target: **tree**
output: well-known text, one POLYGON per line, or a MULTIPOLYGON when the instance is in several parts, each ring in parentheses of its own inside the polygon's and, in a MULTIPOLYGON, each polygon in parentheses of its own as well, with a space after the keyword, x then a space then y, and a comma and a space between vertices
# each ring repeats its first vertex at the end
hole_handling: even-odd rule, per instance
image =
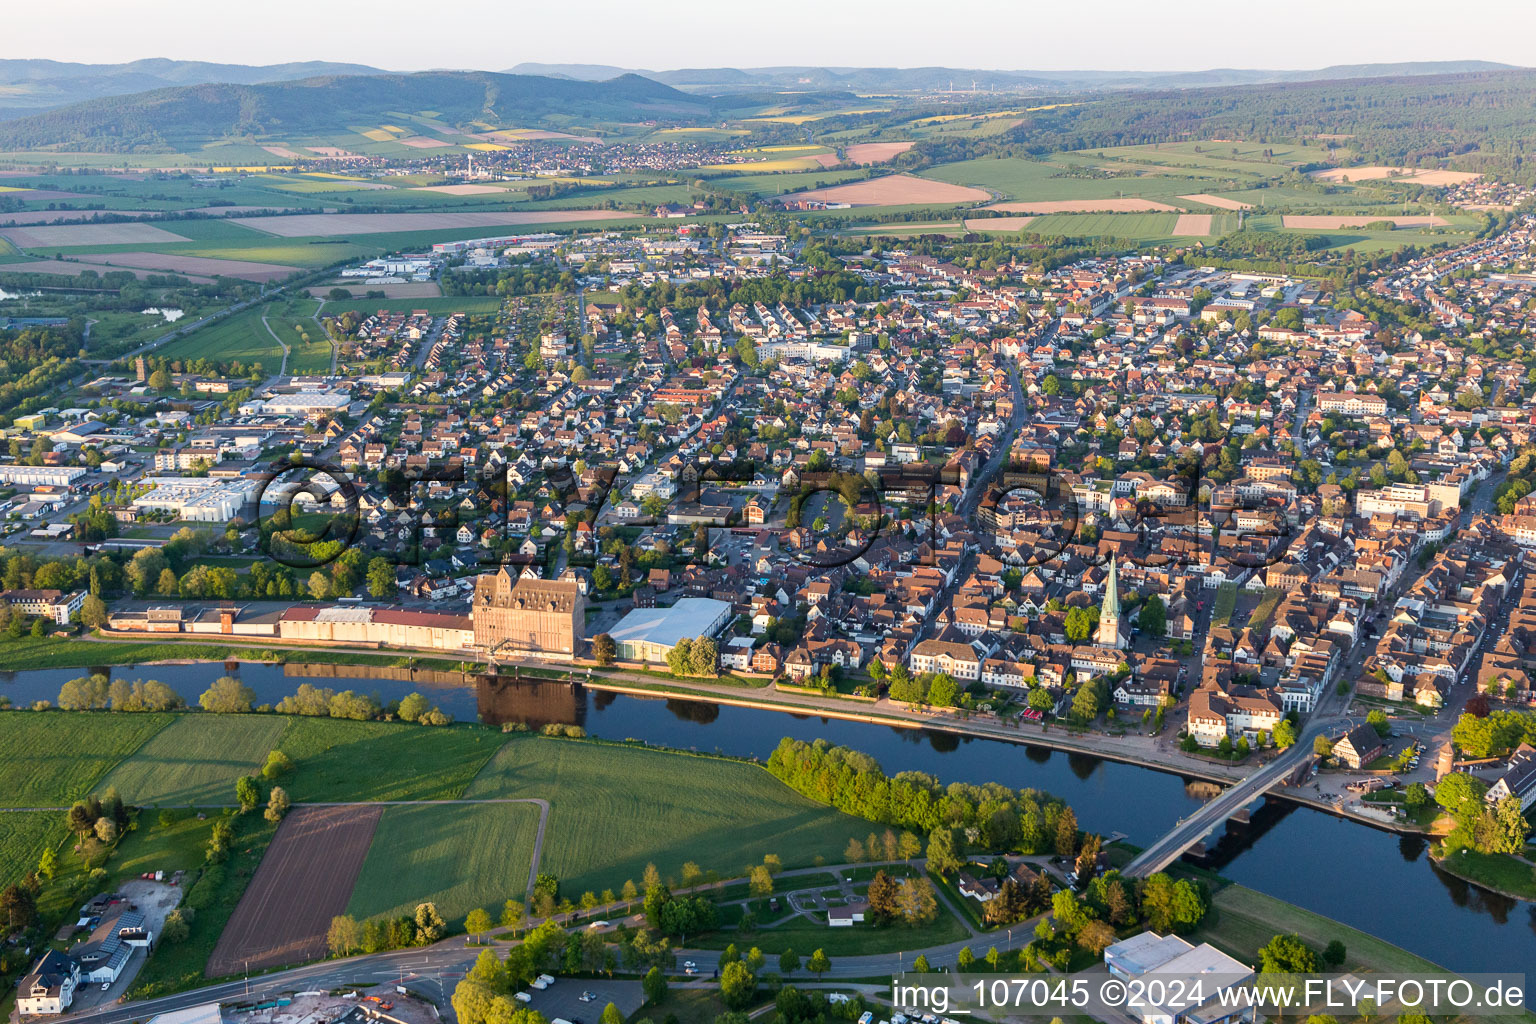
POLYGON ((1470 817, 1482 809, 1488 784, 1466 773, 1456 772, 1443 777, 1437 784, 1434 796, 1437 803, 1459 821, 1470 817))
MULTIPOLYGON (((756 991, 756 978, 744 963, 738 962, 728 964, 722 969, 720 979, 720 989, 722 1001, 730 1008, 737 1010, 743 1009, 751 1003, 756 991)), ((785 956, 793 956, 787 950, 785 956)), ((781 957, 782 964, 785 957, 781 957)))
POLYGON ((642 987, 647 1003, 652 1004, 658 1004, 664 1001, 668 992, 668 985, 666 977, 658 966, 652 966, 642 979, 642 987))
POLYGON ((490 930, 493 925, 490 915, 484 908, 473 908, 466 916, 465 923, 465 929, 467 933, 477 938, 490 930))
POLYGON ((233 677, 224 676, 216 680, 199 698, 199 704, 206 711, 214 713, 245 713, 251 711, 255 702, 255 694, 252 689, 233 677))
POLYGON ((282 787, 274 786, 269 795, 268 806, 264 813, 264 817, 267 821, 275 823, 280 822, 289 809, 290 801, 286 792, 282 787))
POLYGON ((957 965, 961 973, 969 973, 976 962, 976 957, 968 945, 961 948, 957 955, 957 965))
POLYGON ((912 969, 914 973, 929 973, 931 969, 929 962, 924 954, 919 954, 913 961, 912 969))
POLYGON ((369 594, 376 599, 381 599, 393 593, 395 589, 394 569, 388 560, 381 556, 376 556, 369 561, 366 576, 369 594))
POLYGON ((1297 737, 1295 726, 1289 719, 1281 719, 1275 726, 1272 733, 1272 738, 1277 748, 1282 749, 1287 749, 1295 744, 1297 737))
POLYGON ((780 955, 778 961, 780 974, 787 977, 799 969, 801 962, 799 957, 791 947, 787 947, 780 955))
POLYGON ((923 924, 933 919, 937 912, 937 899, 933 885, 924 877, 903 879, 899 884, 895 900, 898 914, 906 924, 913 926, 923 924))
POLYGON ((751 896, 758 898, 769 896, 773 891, 774 884, 771 874, 765 865, 756 865, 751 870, 749 878, 749 891, 751 896))
POLYGON ((149 387, 158 391, 168 391, 172 386, 172 378, 166 367, 162 365, 149 374, 147 381, 149 387))
POLYGON ((94 595, 88 595, 83 601, 80 611, 81 622, 88 628, 95 629, 106 625, 109 617, 107 606, 102 599, 94 595))
POLYGON ((1378 735, 1384 738, 1391 734, 1392 729, 1385 712, 1379 709, 1373 709, 1366 715, 1366 722, 1376 731, 1378 735))
POLYGON ((1333 939, 1326 946, 1322 954, 1324 962, 1333 967, 1338 967, 1344 963, 1347 955, 1347 948, 1344 942, 1338 939, 1333 939))
POLYGON ((1325 758, 1331 756, 1332 750, 1332 741, 1325 735, 1319 735, 1314 738, 1313 749, 1315 755, 1325 758))
POLYGON ((595 661, 601 666, 608 666, 613 664, 617 656, 616 644, 611 635, 605 632, 594 637, 592 647, 592 655, 595 661))
POLYGON ((1107 946, 1114 943, 1117 939, 1114 927, 1107 922, 1094 920, 1087 922, 1079 932, 1076 940, 1080 946, 1097 956, 1101 955, 1107 946))
POLYGON ((1316 973, 1320 968, 1319 956, 1297 935, 1293 933, 1286 935, 1276 935, 1264 946, 1259 949, 1260 972, 1273 974, 1296 973, 1316 973))
POLYGON ((507 899, 504 904, 499 921, 501 926, 512 930, 514 937, 521 926, 526 915, 526 909, 523 903, 514 899, 507 899))
POLYGON ((605 1007, 600 1016, 600 1024, 624 1024, 624 1015, 614 1003, 609 1002, 605 1007))
POLYGON ((281 750, 273 749, 268 754, 261 773, 264 778, 270 781, 290 772, 293 768, 293 761, 281 750))
POLYGON ((348 956, 362 947, 362 931, 356 919, 350 915, 339 915, 332 918, 327 934, 327 946, 332 956, 348 956))
POLYGON ((1166 633, 1166 608, 1160 596, 1153 594, 1143 604, 1138 614, 1138 627, 1144 632, 1151 636, 1160 637, 1166 633))
POLYGON ((944 878, 959 869, 961 862, 957 849, 953 830, 947 827, 935 828, 930 835, 927 850, 927 868, 944 878))
POLYGON ((819 981, 824 973, 830 969, 831 965, 830 960, 822 949, 818 948, 813 953, 807 963, 806 968, 817 975, 819 981))
POLYGON ((928 701, 936 707, 950 707, 955 706, 958 692, 957 682, 949 674, 940 673, 931 682, 928 693, 928 701))
POLYGON ((161 938, 165 941, 175 944, 185 941, 190 936, 190 921, 193 911, 190 907, 178 907, 170 911, 164 920, 161 931, 161 938))
POLYGON ((896 899, 899 884, 883 870, 879 870, 871 881, 867 891, 868 910, 871 916, 877 922, 889 921, 898 914, 896 899))
POLYGON ((98 840, 104 844, 111 844, 117 840, 119 833, 119 827, 116 821, 109 817, 104 816, 97 819, 94 825, 94 831, 98 840))
POLYGON ((417 906, 414 920, 417 945, 429 945, 442 938, 446 925, 433 902, 425 902, 417 906))
POLYGON ((260 788, 255 778, 248 776, 241 776, 236 783, 236 797, 242 813, 248 812, 254 809, 261 799, 260 788))
POLYGON ((58 859, 56 851, 51 847, 46 847, 39 860, 37 872, 43 879, 50 880, 54 878, 58 868, 58 859))
POLYGON ((402 721, 411 722, 418 721, 430 708, 430 703, 424 696, 419 693, 414 692, 409 694, 400 701, 397 715, 402 721))
POLYGON ((1055 837, 1055 850, 1058 855, 1064 857, 1073 857, 1076 853, 1078 841, 1078 830, 1075 812, 1068 806, 1062 810, 1058 816, 1055 837))

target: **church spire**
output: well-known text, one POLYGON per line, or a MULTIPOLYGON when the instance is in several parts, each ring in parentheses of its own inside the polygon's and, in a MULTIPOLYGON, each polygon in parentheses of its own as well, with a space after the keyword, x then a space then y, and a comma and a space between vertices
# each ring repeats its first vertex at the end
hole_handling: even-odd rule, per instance
POLYGON ((1101 608, 1101 621, 1113 619, 1118 620, 1121 610, 1118 592, 1118 575, 1115 557, 1112 553, 1103 602, 1101 608))
POLYGON ((1126 647, 1126 639, 1121 630, 1121 608, 1118 591, 1118 572, 1115 558, 1112 554, 1095 640, 1100 646, 1122 648, 1126 647))

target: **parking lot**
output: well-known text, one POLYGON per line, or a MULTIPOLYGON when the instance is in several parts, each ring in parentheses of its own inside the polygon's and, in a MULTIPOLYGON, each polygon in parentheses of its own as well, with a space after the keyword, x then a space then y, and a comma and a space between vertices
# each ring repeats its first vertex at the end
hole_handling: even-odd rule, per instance
POLYGON ((640 1008, 645 1000, 641 982, 597 979, 576 979, 560 978, 545 990, 528 989, 531 1000, 526 1006, 538 1012, 548 1021, 560 1019, 576 1024, 597 1024, 603 1010, 610 1002, 614 1003, 626 1018, 640 1008), (593 997, 586 1001, 581 998, 585 993, 593 997))

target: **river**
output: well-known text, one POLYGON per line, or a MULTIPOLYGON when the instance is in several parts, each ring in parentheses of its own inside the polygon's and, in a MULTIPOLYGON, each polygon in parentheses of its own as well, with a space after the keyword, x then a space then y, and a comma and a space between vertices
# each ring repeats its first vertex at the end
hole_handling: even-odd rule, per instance
MULTIPOLYGON (((304 682, 370 693, 387 703, 417 689, 458 719, 577 724, 603 739, 639 739, 657 745, 766 758, 784 735, 851 746, 875 756, 887 772, 922 769, 946 781, 995 782, 1045 790, 1070 802, 1085 828, 1146 845, 1207 797, 1207 784, 1132 765, 1001 741, 693 701, 618 695, 553 683, 475 681, 457 674, 346 666, 229 663, 97 669, 127 679, 159 678, 192 703, 215 677, 236 674, 266 703, 274 703, 304 682)), ((1456 971, 1524 971, 1536 962, 1536 907, 1484 892, 1434 868, 1424 842, 1272 799, 1259 808, 1247 829, 1230 834, 1212 852, 1212 866, 1237 882, 1378 935, 1456 971)), ((0 673, 0 693, 18 707, 56 697, 61 684, 84 670, 68 669, 0 673)))

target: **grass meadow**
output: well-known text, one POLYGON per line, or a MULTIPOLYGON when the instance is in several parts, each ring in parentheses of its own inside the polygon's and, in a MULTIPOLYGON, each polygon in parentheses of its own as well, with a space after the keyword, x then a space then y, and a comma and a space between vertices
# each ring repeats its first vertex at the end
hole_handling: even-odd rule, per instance
POLYGON ((63 841, 67 831, 63 814, 55 811, 0 812, 0 889, 18 881, 36 866, 45 848, 63 841))
POLYGON ((276 746, 296 762, 285 786, 294 802, 335 802, 382 800, 447 800, 463 797, 465 788, 493 755, 502 741, 500 733, 481 726, 465 724, 436 728, 403 723, 369 722, 291 717, 276 746))
POLYGON ((558 876, 567 892, 617 890, 630 878, 639 883, 647 863, 654 862, 664 877, 678 875, 687 860, 729 877, 771 852, 780 855, 786 867, 809 866, 817 856, 839 861, 850 838, 867 836, 870 823, 815 804, 783 786, 760 766, 714 757, 685 755, 633 746, 522 736, 507 742, 465 792, 468 797, 543 797, 552 803, 540 868, 558 876))
POLYGON ((7 712, 0 716, 0 793, 6 806, 16 808, 46 808, 66 806, 90 793, 100 779, 121 760, 137 751, 153 736, 171 722, 174 716, 159 713, 7 712))
POLYGON ((234 780, 258 771, 270 749, 275 748, 286 722, 274 716, 232 716, 192 714, 178 717, 107 774, 101 785, 114 786, 127 802, 145 806, 184 806, 234 803, 234 780))
POLYGON ((346 911, 361 920, 376 916, 396 916, 413 912, 418 903, 431 900, 451 925, 460 925, 468 911, 483 906, 495 917, 505 899, 524 899, 540 811, 534 804, 429 804, 389 807, 382 814, 346 911))

